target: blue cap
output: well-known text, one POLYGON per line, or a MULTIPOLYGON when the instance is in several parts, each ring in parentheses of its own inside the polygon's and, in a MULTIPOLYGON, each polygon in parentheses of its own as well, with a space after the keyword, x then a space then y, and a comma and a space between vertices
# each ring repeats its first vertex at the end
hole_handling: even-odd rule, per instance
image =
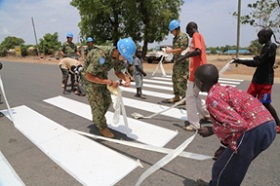
POLYGON ((87 42, 93 42, 93 38, 89 37, 87 38, 87 42))
POLYGON ((117 47, 121 55, 127 60, 128 60, 131 65, 133 62, 133 57, 135 53, 137 48, 135 42, 130 38, 123 38, 125 39, 120 39, 117 44, 117 47))
POLYGON ((67 37, 72 38, 73 38, 73 33, 69 32, 67 33, 67 37))
POLYGON ((180 22, 177 20, 172 20, 169 24, 169 29, 170 31, 174 30, 179 27, 180 27, 180 22))

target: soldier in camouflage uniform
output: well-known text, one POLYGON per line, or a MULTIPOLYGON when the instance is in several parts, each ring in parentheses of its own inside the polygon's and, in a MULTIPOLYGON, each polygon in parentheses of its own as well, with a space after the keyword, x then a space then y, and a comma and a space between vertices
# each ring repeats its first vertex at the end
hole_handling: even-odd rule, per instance
POLYGON ((181 98, 185 97, 186 93, 187 85, 187 80, 189 72, 189 61, 190 60, 186 59, 182 61, 177 61, 182 52, 188 48, 188 38, 186 34, 180 31, 180 24, 178 20, 172 20, 169 25, 169 29, 174 36, 173 41, 173 48, 166 48, 165 51, 167 53, 173 53, 174 57, 173 61, 174 61, 172 78, 173 86, 174 98, 168 99, 167 102, 172 103, 179 101, 181 95, 181 98))
POLYGON ((93 38, 89 37, 87 39, 87 45, 88 45, 86 49, 85 48, 85 53, 84 54, 86 59, 88 53, 94 48, 95 48, 93 44, 93 38))
POLYGON ((66 57, 75 58, 78 56, 80 56, 80 54, 77 49, 77 46, 72 42, 73 38, 73 34, 69 32, 66 37, 67 39, 68 40, 64 43, 63 44, 60 50, 60 53, 62 57, 66 57))
POLYGON ((124 67, 124 60, 127 60, 131 63, 133 63, 133 56, 136 50, 136 46, 133 40, 129 38, 125 38, 118 41, 117 46, 105 51, 99 48, 95 48, 90 51, 85 61, 84 66, 84 70, 82 74, 84 80, 84 84, 87 98, 91 107, 92 112, 93 122, 99 130, 102 135, 106 137, 113 138, 114 134, 108 129, 106 120, 105 115, 110 106, 112 102, 110 92, 107 88, 107 86, 111 86, 116 89, 119 85, 119 83, 108 78, 108 72, 112 69, 114 69, 116 76, 125 81, 122 86, 130 86, 130 81, 121 71, 124 67))

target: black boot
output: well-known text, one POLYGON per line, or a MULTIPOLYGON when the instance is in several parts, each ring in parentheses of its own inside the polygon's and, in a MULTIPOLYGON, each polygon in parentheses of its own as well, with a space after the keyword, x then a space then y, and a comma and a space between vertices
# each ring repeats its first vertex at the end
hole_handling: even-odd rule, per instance
POLYGON ((137 92, 136 91, 135 97, 140 97, 140 88, 136 88, 137 92))
POLYGON ((147 98, 142 94, 142 88, 139 88, 139 90, 140 98, 145 99, 147 98))

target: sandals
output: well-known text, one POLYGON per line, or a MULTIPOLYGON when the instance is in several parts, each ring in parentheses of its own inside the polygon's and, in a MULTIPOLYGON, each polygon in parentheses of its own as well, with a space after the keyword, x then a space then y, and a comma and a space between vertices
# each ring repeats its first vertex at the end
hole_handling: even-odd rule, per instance
POLYGON ((276 126, 276 129, 277 133, 280 133, 280 126, 276 126))

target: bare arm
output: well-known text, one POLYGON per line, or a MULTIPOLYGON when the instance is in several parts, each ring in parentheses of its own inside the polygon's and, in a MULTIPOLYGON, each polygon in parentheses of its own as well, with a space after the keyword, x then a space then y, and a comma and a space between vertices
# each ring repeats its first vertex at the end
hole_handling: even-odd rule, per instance
POLYGON ((186 59, 187 58, 197 56, 201 54, 201 50, 197 48, 196 50, 195 48, 195 50, 191 52, 187 52, 185 55, 181 56, 177 59, 178 62, 186 59))

